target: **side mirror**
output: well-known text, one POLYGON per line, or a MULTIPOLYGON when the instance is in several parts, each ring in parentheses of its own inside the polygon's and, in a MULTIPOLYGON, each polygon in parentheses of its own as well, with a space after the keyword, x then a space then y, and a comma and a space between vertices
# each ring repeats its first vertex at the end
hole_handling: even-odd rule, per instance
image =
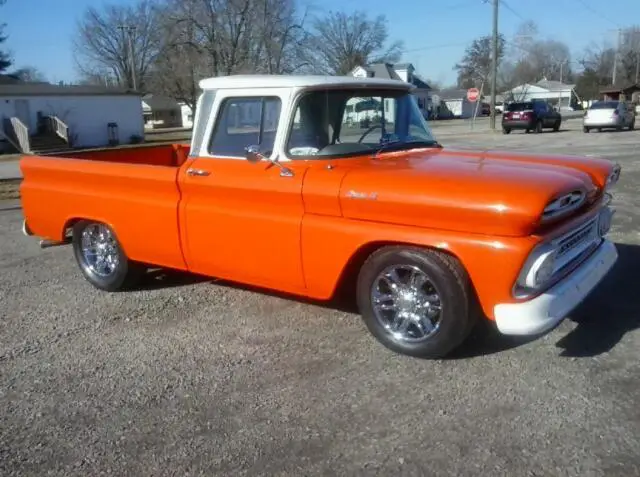
POLYGON ((255 145, 251 145, 245 148, 245 156, 247 160, 252 163, 256 163, 261 161, 265 159, 265 156, 262 155, 259 150, 259 146, 255 145))
POLYGON ((294 175, 292 170, 280 164, 277 160, 273 160, 262 155, 259 151, 259 146, 255 145, 251 145, 245 148, 245 156, 248 162, 253 163, 257 163, 265 160, 276 166, 280 169, 280 177, 293 177, 294 175))

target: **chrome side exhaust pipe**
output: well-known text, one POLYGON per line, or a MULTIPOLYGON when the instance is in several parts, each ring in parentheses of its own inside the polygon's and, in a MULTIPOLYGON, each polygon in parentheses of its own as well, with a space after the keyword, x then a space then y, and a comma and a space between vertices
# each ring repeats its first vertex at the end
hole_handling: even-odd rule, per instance
POLYGON ((66 245, 70 243, 70 241, 68 240, 60 241, 48 240, 44 239, 39 241, 39 245, 42 249, 59 246, 66 245))

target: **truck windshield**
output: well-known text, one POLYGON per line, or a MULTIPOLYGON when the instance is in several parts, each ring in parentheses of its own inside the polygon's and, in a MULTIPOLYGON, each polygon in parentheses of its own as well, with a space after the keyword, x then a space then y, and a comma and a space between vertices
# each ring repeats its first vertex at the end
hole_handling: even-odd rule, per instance
POLYGON ((299 99, 296 106, 293 123, 288 135, 286 150, 287 156, 293 159, 344 157, 367 154, 381 150, 399 150, 437 145, 414 96, 405 90, 365 90, 353 89, 334 89, 306 92, 299 99))

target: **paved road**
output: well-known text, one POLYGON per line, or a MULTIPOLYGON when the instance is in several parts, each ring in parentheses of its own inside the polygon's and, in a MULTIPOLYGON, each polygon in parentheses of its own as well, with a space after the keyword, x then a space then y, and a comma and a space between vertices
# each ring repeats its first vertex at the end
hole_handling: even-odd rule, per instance
POLYGON ((0 161, 0 180, 7 179, 11 179, 18 178, 22 177, 21 172, 19 168, 19 163, 16 159, 16 161, 5 161, 7 162, 0 161))
POLYGON ((35 241, 19 235, 20 211, 0 212, 0 475, 9 475, 249 475, 584 476, 640 476, 640 413, 638 406, 640 366, 640 302, 637 273, 640 268, 639 163, 634 149, 640 144, 640 132, 586 135, 569 133, 449 139, 450 145, 528 148, 538 151, 604 152, 624 165, 616 199, 619 209, 612 235, 619 245, 620 259, 610 277, 585 305, 557 329, 536 341, 523 343, 478 330, 454 360, 428 362, 401 357, 386 351, 369 336, 359 318, 350 312, 235 288, 223 283, 175 274, 150 277, 141 291, 118 294, 99 293, 81 279, 68 248, 39 250, 35 241))

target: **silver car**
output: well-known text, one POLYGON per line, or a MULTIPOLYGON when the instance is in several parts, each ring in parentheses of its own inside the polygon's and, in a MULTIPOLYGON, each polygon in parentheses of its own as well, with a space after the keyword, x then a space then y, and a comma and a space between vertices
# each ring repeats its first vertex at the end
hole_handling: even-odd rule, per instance
POLYGON ((619 130, 627 127, 632 131, 635 126, 635 109, 622 101, 606 101, 597 101, 590 106, 585 113, 583 120, 583 130, 586 134, 592 129, 597 129, 600 131, 605 128, 613 128, 619 130))

